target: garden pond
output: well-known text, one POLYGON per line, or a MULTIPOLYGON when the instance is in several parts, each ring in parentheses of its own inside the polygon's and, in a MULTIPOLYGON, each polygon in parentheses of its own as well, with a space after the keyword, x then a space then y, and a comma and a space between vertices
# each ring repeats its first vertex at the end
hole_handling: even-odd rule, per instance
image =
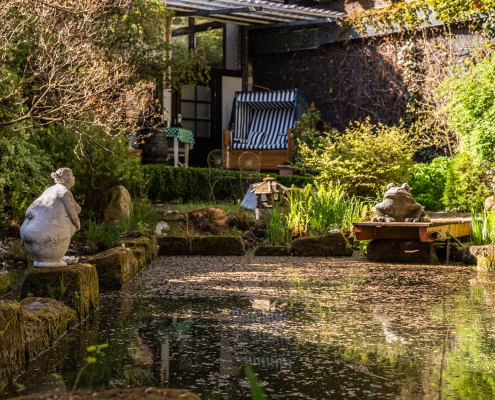
POLYGON ((102 293, 100 309, 80 326, 61 339, 54 349, 42 355, 3 398, 29 393, 71 389, 80 375, 77 389, 150 386, 188 389, 204 399, 250 399, 250 382, 245 372, 247 362, 252 366, 258 383, 270 399, 404 399, 495 398, 495 276, 464 266, 400 265, 369 263, 360 254, 349 258, 267 258, 248 255, 244 257, 170 257, 157 259, 121 291, 102 293), (96 362, 85 367, 88 345, 108 343, 103 355, 96 355, 96 362))

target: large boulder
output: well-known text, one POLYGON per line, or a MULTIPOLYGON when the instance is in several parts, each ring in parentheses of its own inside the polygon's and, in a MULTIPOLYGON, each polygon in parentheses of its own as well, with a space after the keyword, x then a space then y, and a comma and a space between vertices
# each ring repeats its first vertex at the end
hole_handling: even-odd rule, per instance
POLYGON ((41 297, 52 298, 62 302, 69 307, 75 310, 80 321, 90 315, 99 306, 99 288, 97 271, 94 265, 88 264, 77 264, 72 266, 44 268, 30 268, 26 270, 25 277, 21 287, 21 299, 29 297, 41 297))
POLYGON ((214 235, 227 230, 230 228, 230 218, 227 212, 218 207, 207 207, 189 211, 187 214, 189 227, 197 232, 209 233, 214 235))
POLYGON ((348 247, 348 242, 341 232, 337 233, 331 233, 324 235, 301 237, 293 241, 292 245, 292 249, 294 256, 348 256, 352 255, 352 249, 348 247))
POLYGON ((107 194, 107 203, 104 209, 104 218, 105 222, 115 220, 122 216, 126 217, 130 217, 131 207, 131 197, 127 189, 123 185, 119 185, 111 188, 107 194))
POLYGON ((0 389, 6 385, 23 370, 25 362, 25 354, 24 321, 24 316, 20 304, 16 302, 0 300, 0 382, 0 389))

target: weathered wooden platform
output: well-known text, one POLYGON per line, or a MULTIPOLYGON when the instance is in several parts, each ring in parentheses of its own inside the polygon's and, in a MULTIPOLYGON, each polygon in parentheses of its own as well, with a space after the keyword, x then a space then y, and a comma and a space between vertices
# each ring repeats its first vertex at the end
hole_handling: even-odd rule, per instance
POLYGON ((469 218, 462 218, 460 219, 433 219, 429 222, 357 222, 353 223, 356 240, 388 239, 395 240, 408 240, 424 242, 434 242, 448 236, 456 238, 471 235, 471 223, 469 218))

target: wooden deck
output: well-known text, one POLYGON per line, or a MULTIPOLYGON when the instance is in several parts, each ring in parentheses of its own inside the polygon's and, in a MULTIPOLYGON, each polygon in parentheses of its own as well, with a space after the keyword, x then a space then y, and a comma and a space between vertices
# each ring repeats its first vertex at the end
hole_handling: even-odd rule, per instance
POLYGON ((457 238, 471 235, 471 223, 469 218, 445 219, 433 219, 429 222, 354 222, 354 232, 357 240, 386 239, 411 240, 425 242, 434 242, 449 236, 457 238))

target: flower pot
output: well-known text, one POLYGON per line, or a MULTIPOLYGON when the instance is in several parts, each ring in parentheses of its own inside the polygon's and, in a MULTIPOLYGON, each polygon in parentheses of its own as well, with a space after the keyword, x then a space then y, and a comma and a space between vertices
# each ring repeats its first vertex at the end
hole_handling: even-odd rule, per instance
POLYGON ((290 175, 294 175, 294 169, 289 165, 277 165, 279 171, 279 175, 284 176, 290 175))

